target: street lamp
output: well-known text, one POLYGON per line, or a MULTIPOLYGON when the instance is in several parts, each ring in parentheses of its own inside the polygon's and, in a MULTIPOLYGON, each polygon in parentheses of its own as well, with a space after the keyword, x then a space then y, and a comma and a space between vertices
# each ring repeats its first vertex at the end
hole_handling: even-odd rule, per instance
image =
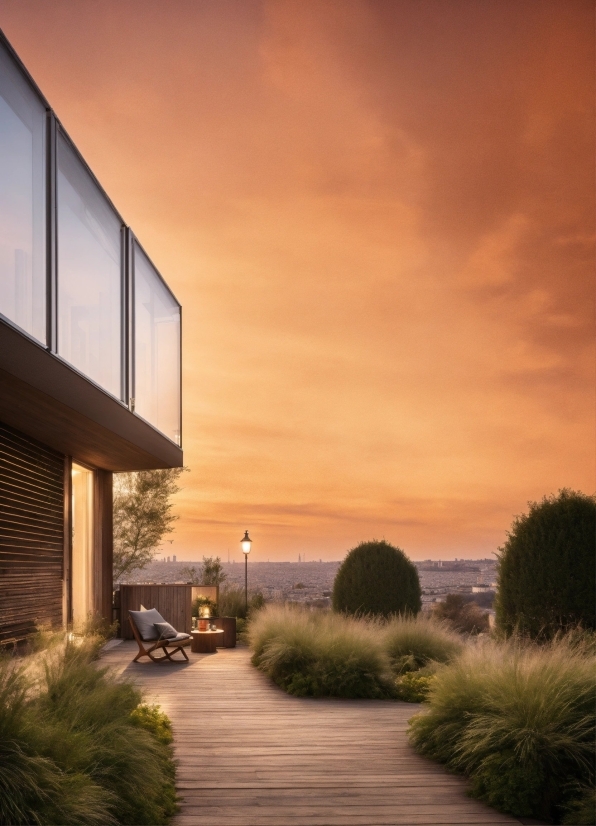
POLYGON ((241 541, 241 549, 245 556, 245 610, 247 614, 248 608, 247 583, 247 572, 248 554, 250 553, 252 541, 249 536, 247 529, 241 541))

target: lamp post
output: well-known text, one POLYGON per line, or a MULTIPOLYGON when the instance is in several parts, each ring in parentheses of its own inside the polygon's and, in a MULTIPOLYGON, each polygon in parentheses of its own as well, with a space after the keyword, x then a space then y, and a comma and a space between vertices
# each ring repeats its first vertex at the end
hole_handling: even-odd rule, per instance
POLYGON ((241 549, 245 556, 245 610, 247 614, 248 608, 247 583, 247 572, 248 554, 250 553, 252 540, 250 538, 247 529, 241 541, 241 549))

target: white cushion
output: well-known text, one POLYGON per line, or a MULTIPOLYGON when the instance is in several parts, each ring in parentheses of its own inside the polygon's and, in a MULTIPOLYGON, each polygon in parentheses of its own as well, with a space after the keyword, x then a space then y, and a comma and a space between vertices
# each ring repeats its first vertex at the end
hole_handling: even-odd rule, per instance
POLYGON ((143 611, 128 611, 143 641, 153 640, 157 638, 155 623, 160 622, 166 622, 161 615, 155 608, 143 611))

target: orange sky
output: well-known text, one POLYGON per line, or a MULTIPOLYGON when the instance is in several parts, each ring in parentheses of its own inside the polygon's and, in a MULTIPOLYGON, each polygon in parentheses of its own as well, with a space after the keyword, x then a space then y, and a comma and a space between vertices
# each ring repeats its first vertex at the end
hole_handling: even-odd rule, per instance
POLYGON ((40 86, 84 156, 184 306, 184 450, 189 472, 176 504, 180 517, 169 552, 190 560, 212 553, 240 558, 239 540, 246 527, 254 539, 252 559, 339 558, 358 541, 386 537, 415 559, 489 556, 503 540, 512 518, 531 500, 565 487, 594 492, 594 170, 594 3, 571 0, 283 0, 1 0, 0 25, 40 86))

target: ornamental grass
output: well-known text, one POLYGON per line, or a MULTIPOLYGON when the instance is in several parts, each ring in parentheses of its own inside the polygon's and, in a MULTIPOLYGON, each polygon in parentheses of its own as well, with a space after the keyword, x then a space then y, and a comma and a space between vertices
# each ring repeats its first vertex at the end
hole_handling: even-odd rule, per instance
POLYGON ((118 824, 166 824, 177 808, 174 784, 175 769, 170 743, 169 720, 155 708, 143 706, 141 693, 129 683, 112 677, 107 669, 94 664, 99 641, 86 639, 82 643, 66 641, 38 655, 33 663, 6 656, 0 660, 0 794, 0 823, 15 825, 28 824, 67 826, 114 826, 118 824))
POLYGON ((253 663, 286 691, 297 696, 330 696, 352 698, 384 698, 394 696, 394 682, 389 660, 381 644, 378 622, 347 618, 342 615, 307 611, 286 606, 269 605, 260 611, 250 623, 248 632, 249 642, 253 650, 253 663))
POLYGON ((295 695, 376 698, 420 699, 423 694, 402 690, 395 680, 407 672, 432 667, 438 663, 447 662, 461 651, 463 644, 460 637, 432 617, 393 617, 388 621, 367 617, 354 617, 328 612, 310 612, 294 606, 268 605, 254 617, 249 626, 248 638, 253 651, 253 663, 287 691, 295 695))
POLYGON ((594 823, 593 799, 596 684, 596 663, 590 638, 567 635, 542 646, 517 638, 499 642, 487 640, 466 647, 457 659, 436 671, 428 693, 429 710, 412 718, 410 736, 418 751, 471 778, 471 794, 500 810, 518 817, 532 817, 556 823, 594 823))
POLYGON ((420 613, 416 616, 393 617, 383 629, 383 647, 390 658, 393 670, 399 673, 419 670, 432 662, 439 663, 446 663, 462 652, 464 645, 462 637, 451 629, 448 625, 429 614, 420 613))

